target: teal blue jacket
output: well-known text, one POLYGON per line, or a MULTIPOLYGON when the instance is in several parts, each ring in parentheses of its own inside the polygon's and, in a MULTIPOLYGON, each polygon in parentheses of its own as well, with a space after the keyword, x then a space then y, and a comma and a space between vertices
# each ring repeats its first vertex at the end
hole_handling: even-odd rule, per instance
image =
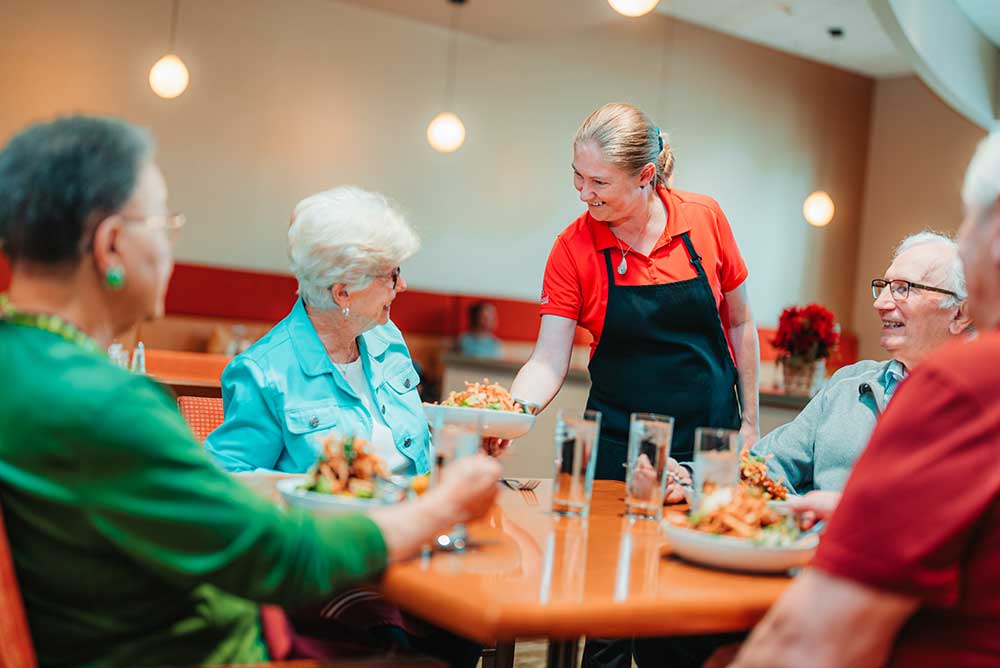
MULTIPOLYGON (((221 377, 225 416, 223 424, 206 438, 206 448, 225 469, 235 472, 261 469, 285 472, 305 472, 316 460, 325 438, 332 433, 370 438, 373 421, 359 398, 331 361, 300 299, 289 314, 258 342, 230 362, 221 377)), ((363 368, 390 428, 397 448, 411 463, 410 474, 428 471, 429 431, 417 390, 419 378, 400 331, 391 321, 363 333, 358 339, 363 368)))

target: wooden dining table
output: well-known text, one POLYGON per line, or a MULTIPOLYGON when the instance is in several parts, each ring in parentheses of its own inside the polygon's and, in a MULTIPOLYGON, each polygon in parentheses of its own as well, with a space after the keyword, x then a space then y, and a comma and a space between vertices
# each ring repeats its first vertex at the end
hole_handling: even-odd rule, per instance
POLYGON ((468 527, 471 547, 463 552, 430 551, 420 558, 389 567, 380 586, 384 595, 404 609, 453 632, 486 643, 508 643, 519 638, 548 638, 548 666, 575 666, 580 637, 616 637, 665 636, 729 632, 751 629, 789 584, 790 577, 723 572, 676 559, 655 520, 624 518, 624 483, 613 481, 595 481, 590 515, 587 519, 559 517, 550 513, 551 481, 547 479, 531 492, 504 488, 491 513, 468 527))

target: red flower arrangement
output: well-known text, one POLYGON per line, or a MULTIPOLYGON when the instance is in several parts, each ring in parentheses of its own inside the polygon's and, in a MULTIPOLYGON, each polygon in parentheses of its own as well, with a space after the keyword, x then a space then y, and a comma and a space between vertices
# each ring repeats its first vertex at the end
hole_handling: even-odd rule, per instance
POLYGON ((807 363, 828 357, 839 340, 839 327, 835 324, 834 315, 831 311, 817 304, 811 304, 804 307, 787 307, 781 314, 777 333, 771 344, 781 351, 784 359, 790 358, 795 362, 807 363))

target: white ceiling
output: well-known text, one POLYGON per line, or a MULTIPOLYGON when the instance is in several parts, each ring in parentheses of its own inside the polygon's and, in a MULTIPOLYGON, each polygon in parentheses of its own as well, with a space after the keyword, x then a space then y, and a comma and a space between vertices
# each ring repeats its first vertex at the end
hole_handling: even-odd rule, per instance
MULTIPOLYGON (((910 65, 897 51, 870 8, 867 0, 662 0, 657 11, 715 30, 803 57, 877 78, 903 75, 912 72, 910 65), (827 33, 830 27, 841 27, 844 32, 843 37, 835 40, 827 33)), ((994 2, 998 0, 980 0, 984 2, 994 2)))
MULTIPOLYGON (((708 28, 803 57, 874 77, 896 76, 912 72, 912 68, 897 52, 870 9, 867 0, 662 0, 656 11, 708 28), (830 26, 843 27, 845 35, 835 42, 826 32, 830 26)), ((605 0, 468 0, 460 9, 460 30, 498 40, 516 39, 560 31, 584 30, 610 21, 644 20, 623 18, 614 12, 605 0)), ((443 26, 449 26, 455 6, 446 0, 331 0, 357 5, 443 26)), ((959 0, 972 4, 993 5, 1000 0, 959 0)))
POLYGON ((978 27, 980 31, 996 45, 1000 48, 1000 0, 956 0, 957 4, 971 21, 978 27))

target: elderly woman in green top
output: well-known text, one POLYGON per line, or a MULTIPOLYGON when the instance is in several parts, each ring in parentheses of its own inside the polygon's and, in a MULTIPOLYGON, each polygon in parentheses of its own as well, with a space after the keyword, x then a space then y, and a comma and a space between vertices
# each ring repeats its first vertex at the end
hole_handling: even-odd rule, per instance
POLYGON ((321 520, 296 512, 282 513, 221 472, 192 437, 170 398, 151 380, 117 369, 101 351, 116 337, 141 320, 161 314, 172 263, 172 238, 183 219, 168 214, 165 181, 152 159, 152 141, 144 131, 115 119, 75 116, 33 126, 14 137, 0 154, 0 242, 12 266, 12 282, 0 316, 0 373, 6 389, 0 405, 0 499, 32 633, 41 666, 119 666, 250 662, 267 659, 254 600, 297 606, 327 597, 343 586, 374 577, 391 561, 412 555, 431 535, 483 513, 493 502, 499 468, 483 455, 455 464, 441 486, 414 502, 360 516, 321 520))

